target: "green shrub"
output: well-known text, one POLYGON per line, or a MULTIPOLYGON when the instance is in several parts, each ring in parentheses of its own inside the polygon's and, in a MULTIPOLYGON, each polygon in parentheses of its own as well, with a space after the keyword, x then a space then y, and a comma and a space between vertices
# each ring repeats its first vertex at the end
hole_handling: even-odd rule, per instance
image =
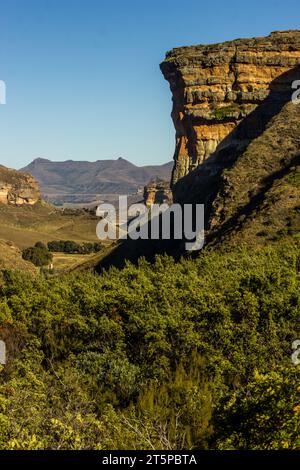
POLYGON ((299 337, 300 298, 299 249, 294 247, 253 250, 236 249, 232 251, 204 252, 196 259, 183 259, 177 263, 171 258, 161 255, 152 265, 142 259, 137 267, 129 263, 123 270, 111 269, 100 276, 91 272, 75 273, 49 279, 41 275, 34 279, 15 272, 4 271, 0 294, 0 333, 7 341, 8 363, 0 373, 0 448, 19 449, 180 449, 193 448, 266 449, 299 448, 299 368, 291 364, 292 342, 299 337))
POLYGON ((80 244, 74 241, 66 240, 57 240, 48 242, 48 250, 51 252, 60 252, 72 254, 88 254, 95 253, 101 251, 102 247, 101 243, 97 242, 89 242, 80 244))
POLYGON ((23 250, 22 252, 22 256, 24 260, 29 261, 35 265, 35 266, 40 267, 45 266, 50 264, 53 258, 52 254, 50 253, 46 247, 41 244, 37 244, 33 247, 30 247, 23 250))

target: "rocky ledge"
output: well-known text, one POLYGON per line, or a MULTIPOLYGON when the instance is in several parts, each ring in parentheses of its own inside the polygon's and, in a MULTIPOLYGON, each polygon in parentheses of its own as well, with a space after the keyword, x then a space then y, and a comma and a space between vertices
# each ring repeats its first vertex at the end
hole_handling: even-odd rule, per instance
MULTIPOLYGON (((172 116, 176 131, 176 146, 174 158, 175 162, 171 186, 176 186, 177 181, 199 167, 205 161, 221 154, 226 155, 226 149, 243 150, 258 133, 264 119, 262 114, 255 113, 256 109, 269 101, 272 105, 266 110, 272 115, 272 108, 291 99, 292 92, 291 83, 300 78, 300 31, 277 31, 268 36, 250 39, 240 39, 219 44, 184 47, 174 49, 167 53, 165 61, 161 65, 161 69, 170 86, 173 96, 173 105, 172 116), (239 126, 247 116, 246 126, 239 126)), ((214 171, 212 165, 210 171, 214 171)))
POLYGON ((0 166, 0 203, 10 205, 33 205, 40 200, 40 189, 38 184, 34 178, 30 174, 19 172, 15 170, 0 166))

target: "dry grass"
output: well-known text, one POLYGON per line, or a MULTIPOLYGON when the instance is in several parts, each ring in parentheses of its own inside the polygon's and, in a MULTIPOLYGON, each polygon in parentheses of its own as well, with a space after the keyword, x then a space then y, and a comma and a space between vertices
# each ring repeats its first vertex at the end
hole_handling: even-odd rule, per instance
MULTIPOLYGON (((99 241, 96 235, 96 227, 99 219, 93 216, 83 212, 76 214, 66 214, 45 203, 39 203, 34 206, 27 206, 17 207, 0 204, 0 239, 9 241, 14 247, 9 249, 7 244, 3 241, 0 246, 0 271, 5 268, 22 270, 33 273, 39 272, 31 263, 25 262, 22 258, 21 250, 27 247, 32 246, 38 241, 47 242, 55 240, 72 240, 79 243, 99 241)), ((82 269, 93 268, 107 252, 112 243, 109 241, 103 243, 103 250, 99 253, 87 255, 71 254, 58 253, 54 254, 54 272, 63 272, 80 268, 82 269)))
POLYGON ((0 204, 0 238, 10 240, 21 249, 33 245, 38 241, 48 242, 48 241, 61 239, 66 240, 70 239, 79 242, 97 241, 96 232, 97 218, 87 214, 71 215, 66 215, 51 206, 43 204, 37 204, 33 207, 27 206, 20 207, 8 206, 0 204))
POLYGON ((38 270, 33 264, 22 259, 22 254, 20 250, 13 244, 4 240, 0 240, 0 271, 4 269, 8 269, 19 270, 27 272, 28 274, 35 275, 37 274, 38 270))
POLYGON ((84 255, 80 254, 53 253, 53 266, 54 270, 71 270, 75 269, 83 264, 91 262, 91 264, 94 258, 95 260, 95 254, 84 255))

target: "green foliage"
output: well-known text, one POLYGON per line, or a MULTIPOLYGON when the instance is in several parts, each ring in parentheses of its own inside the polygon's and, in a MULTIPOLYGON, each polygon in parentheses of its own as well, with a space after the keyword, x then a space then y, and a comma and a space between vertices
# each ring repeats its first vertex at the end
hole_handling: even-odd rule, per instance
POLYGON ((299 335, 300 294, 299 283, 300 249, 292 248, 264 249, 254 252, 238 249, 228 252, 205 252, 197 259, 184 259, 177 263, 170 257, 158 257, 153 265, 142 259, 137 267, 128 263, 123 270, 111 269, 100 276, 90 272, 47 278, 42 275, 34 279, 15 272, 4 272, 0 297, 0 335, 7 341, 8 363, 0 372, 0 449, 182 449, 191 448, 266 449, 299 448, 299 368, 291 364, 291 344, 299 335))
POLYGON ((217 108, 214 111, 214 115, 217 120, 222 120, 228 116, 233 115, 231 114, 239 112, 239 106, 233 104, 231 105, 225 106, 217 108))
POLYGON ((83 243, 80 244, 74 241, 66 240, 57 240, 48 242, 48 250, 51 252, 60 252, 72 254, 85 254, 96 253, 101 251, 102 247, 101 243, 97 242, 83 243))
POLYGON ((265 374, 261 374, 255 371, 252 380, 245 386, 240 389, 230 393, 221 401, 216 411, 215 420, 215 425, 218 430, 217 449, 254 449, 259 450, 266 449, 270 450, 287 449, 300 450, 300 380, 299 367, 283 367, 278 366, 275 370, 265 374))
POLYGON ((53 258, 52 254, 48 251, 47 247, 42 243, 41 242, 37 242, 35 246, 27 248, 22 251, 22 256, 24 260, 29 261, 35 265, 35 266, 40 267, 45 266, 50 264, 53 258))
POLYGON ((192 353, 189 364, 184 365, 181 363, 177 366, 174 372, 170 371, 169 378, 162 383, 155 381, 151 381, 142 391, 138 398, 137 407, 139 414, 152 423, 152 427, 160 430, 162 439, 173 449, 182 448, 191 448, 195 446, 199 448, 206 448, 207 438, 211 435, 212 431, 210 424, 213 402, 213 387, 205 373, 205 364, 201 357, 196 353, 192 353))

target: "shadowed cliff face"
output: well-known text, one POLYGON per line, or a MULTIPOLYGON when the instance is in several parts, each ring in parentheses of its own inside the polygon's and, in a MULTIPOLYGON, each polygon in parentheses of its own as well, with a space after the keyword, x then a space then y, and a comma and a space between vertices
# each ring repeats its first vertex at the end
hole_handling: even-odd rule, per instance
MULTIPOLYGON (((286 96, 292 94, 291 84, 293 80, 300 79, 300 74, 297 67, 300 63, 300 31, 287 31, 285 32, 275 32, 265 38, 243 39, 213 45, 176 48, 167 53, 165 61, 161 65, 161 69, 170 86, 173 96, 173 105, 172 116, 176 131, 176 147, 174 157, 175 162, 173 171, 172 182, 175 194, 181 190, 175 184, 182 178, 197 168, 210 158, 214 158, 223 152, 225 154, 242 151, 254 137, 247 131, 245 126, 235 133, 236 128, 251 114, 254 120, 258 115, 253 112, 267 101, 275 105, 279 101, 287 102, 286 96)), ((247 124, 257 133, 261 124, 260 120, 251 122, 248 118, 247 124)), ((269 113, 273 114, 270 106, 269 113)))
POLYGON ((32 205, 40 200, 40 189, 38 184, 31 175, 24 173, 19 172, 15 170, 0 166, 0 204, 19 205, 32 205))

